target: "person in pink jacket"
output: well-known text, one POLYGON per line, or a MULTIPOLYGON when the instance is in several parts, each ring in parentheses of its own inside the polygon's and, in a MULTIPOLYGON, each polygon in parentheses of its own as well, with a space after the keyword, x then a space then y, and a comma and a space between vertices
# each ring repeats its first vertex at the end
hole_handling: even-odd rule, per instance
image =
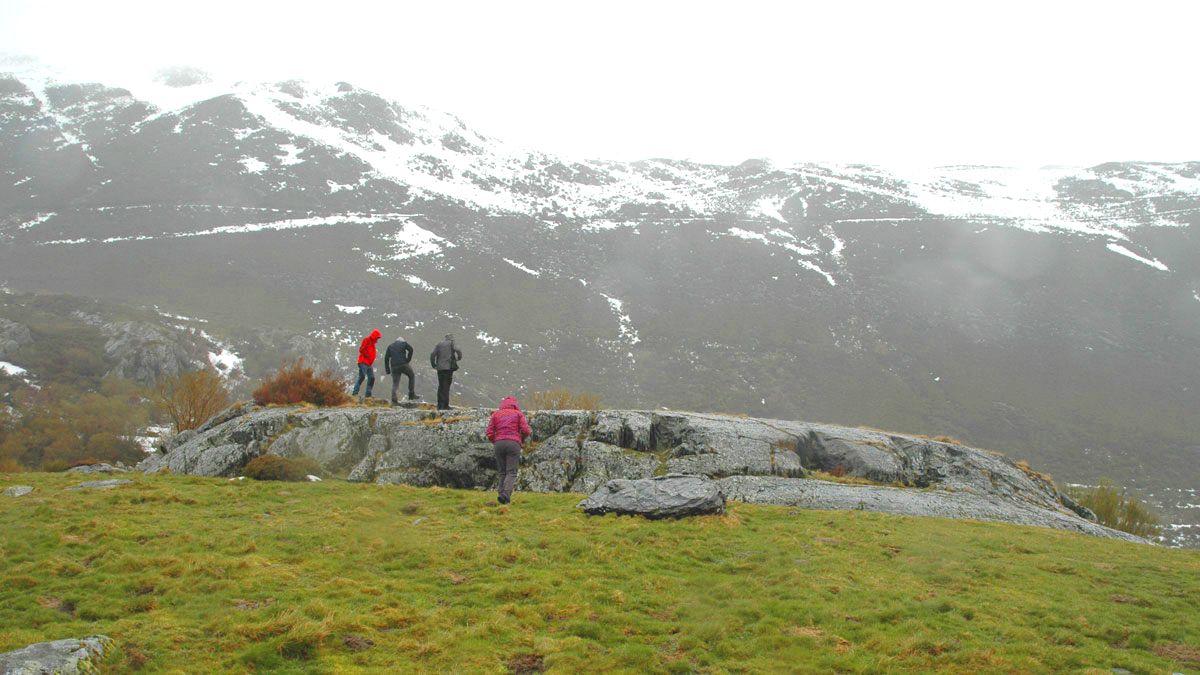
POLYGON ((491 416, 486 432, 487 439, 493 442, 498 474, 498 501, 501 505, 510 503, 516 479, 523 441, 532 433, 526 417, 519 407, 515 397, 509 396, 502 400, 498 409, 491 416))

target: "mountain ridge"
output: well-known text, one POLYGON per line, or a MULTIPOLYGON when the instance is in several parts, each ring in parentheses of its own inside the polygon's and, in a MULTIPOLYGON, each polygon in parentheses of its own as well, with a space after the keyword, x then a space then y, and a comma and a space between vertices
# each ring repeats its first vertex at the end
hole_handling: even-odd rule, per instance
MULTIPOLYGON (((519 154, 447 118, 417 118, 419 111, 354 87, 309 90, 300 84, 249 85, 248 102, 227 93, 164 113, 124 90, 104 87, 34 87, 6 77, 0 90, 0 283, 21 290, 87 295, 202 319, 248 361, 251 378, 291 353, 293 341, 345 368, 360 336, 374 326, 427 346, 454 330, 468 353, 457 387, 464 401, 483 404, 504 393, 560 386, 595 391, 619 406, 704 409, 945 433, 1028 458, 1073 483, 1110 476, 1159 498, 1196 484, 1199 429, 1190 412, 1200 407, 1200 269, 1195 225, 1200 218, 1199 164, 1109 163, 1086 169, 1002 170, 974 167, 890 172, 860 165, 804 165, 782 169, 754 160, 732 168, 670 160, 633 162, 573 161, 542 153, 519 154)), ((1194 523, 1193 498, 1179 495, 1180 524, 1194 523)))

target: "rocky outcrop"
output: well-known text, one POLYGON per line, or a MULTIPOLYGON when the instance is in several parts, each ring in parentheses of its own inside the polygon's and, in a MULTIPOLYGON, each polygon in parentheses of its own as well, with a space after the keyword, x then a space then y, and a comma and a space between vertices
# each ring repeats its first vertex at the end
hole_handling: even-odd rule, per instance
POLYGON ((209 365, 208 354, 213 347, 206 338, 174 327, 145 321, 125 321, 109 322, 97 315, 76 310, 73 317, 98 328, 106 339, 104 347, 106 358, 112 365, 108 374, 130 379, 144 385, 151 385, 160 379, 209 365))
POLYGON ((7 497, 20 497, 32 493, 34 489, 32 486, 14 485, 4 489, 3 495, 7 497))
POLYGON ((0 317, 0 360, 5 359, 24 345, 32 342, 32 336, 28 327, 22 324, 14 322, 0 317))
MULTIPOLYGON (((910 514, 990 520, 1045 526, 1129 538, 1088 521, 1087 512, 1063 497, 1051 482, 996 453, 920 437, 819 424, 680 412, 618 411, 540 411, 529 414, 533 435, 523 454, 517 488, 530 491, 591 493, 612 479, 647 479, 668 474, 712 477, 730 499, 818 508, 860 508, 910 514), (876 485, 847 485, 803 479, 812 470, 870 480, 876 485)), ((487 489, 495 484, 494 456, 484 433, 490 409, 464 409, 442 414, 430 411, 375 407, 311 408, 260 408, 244 405, 232 408, 182 441, 164 443, 165 453, 153 455, 138 467, 143 470, 214 476, 237 476, 247 461, 264 453, 313 458, 332 474, 352 481, 487 489)))
POLYGON ((45 674, 68 675, 96 672, 99 663, 112 646, 112 641, 108 636, 99 635, 80 639, 66 639, 39 643, 17 650, 0 654, 0 675, 41 675, 45 674))
POLYGON ((680 518, 699 515, 721 514, 725 512, 726 497, 712 480, 697 476, 670 475, 647 479, 616 479, 608 481, 577 506, 590 515, 603 515, 609 513, 640 516, 652 519, 680 518))

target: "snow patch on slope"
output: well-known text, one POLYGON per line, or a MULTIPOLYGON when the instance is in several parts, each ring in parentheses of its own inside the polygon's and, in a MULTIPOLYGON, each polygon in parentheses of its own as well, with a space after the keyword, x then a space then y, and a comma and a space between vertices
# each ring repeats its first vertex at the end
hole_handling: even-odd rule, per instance
POLYGON ((455 244, 411 222, 406 220, 400 226, 396 232, 384 238, 391 243, 393 254, 389 259, 399 261, 422 256, 440 255, 448 248, 454 248, 455 244))
POLYGON ((241 165, 243 166, 246 173, 259 174, 269 168, 269 165, 261 160, 253 157, 245 156, 238 160, 241 165))
POLYGON ((782 223, 787 223, 787 221, 782 215, 780 211, 787 198, 781 197, 764 197, 756 202, 750 213, 753 214, 758 214, 768 218, 776 220, 782 223))
POLYGON ((25 222, 18 226, 18 229, 23 230, 27 230, 44 223, 48 221, 52 218, 57 215, 54 211, 47 213, 39 213, 37 217, 25 222))
POLYGON ((1135 253, 1124 246, 1116 243, 1109 243, 1106 248, 1111 251, 1142 263, 1160 271, 1170 271, 1168 267, 1156 259, 1152 259, 1146 258, 1135 253))
POLYGON ((415 275, 408 274, 401 277, 410 284, 419 289, 433 292, 439 295, 446 293, 449 289, 433 285, 421 278, 415 275))
POLYGON ((541 271, 532 269, 522 264, 508 258, 503 258, 504 261, 513 267, 534 277, 540 277, 541 271))
POLYGON ((627 340, 629 345, 636 345, 641 341, 637 331, 633 325, 631 317, 623 310, 623 302, 617 298, 601 293, 608 303, 611 309, 618 319, 619 331, 620 337, 627 340))

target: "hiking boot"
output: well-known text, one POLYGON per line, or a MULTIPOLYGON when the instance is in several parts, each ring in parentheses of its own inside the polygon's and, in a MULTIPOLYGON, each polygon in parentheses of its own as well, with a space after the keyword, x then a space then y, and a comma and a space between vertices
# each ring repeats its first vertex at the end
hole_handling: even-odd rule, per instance
POLYGON ((396 398, 392 398, 391 401, 391 405, 396 406, 400 405, 399 404, 399 402, 396 398))

